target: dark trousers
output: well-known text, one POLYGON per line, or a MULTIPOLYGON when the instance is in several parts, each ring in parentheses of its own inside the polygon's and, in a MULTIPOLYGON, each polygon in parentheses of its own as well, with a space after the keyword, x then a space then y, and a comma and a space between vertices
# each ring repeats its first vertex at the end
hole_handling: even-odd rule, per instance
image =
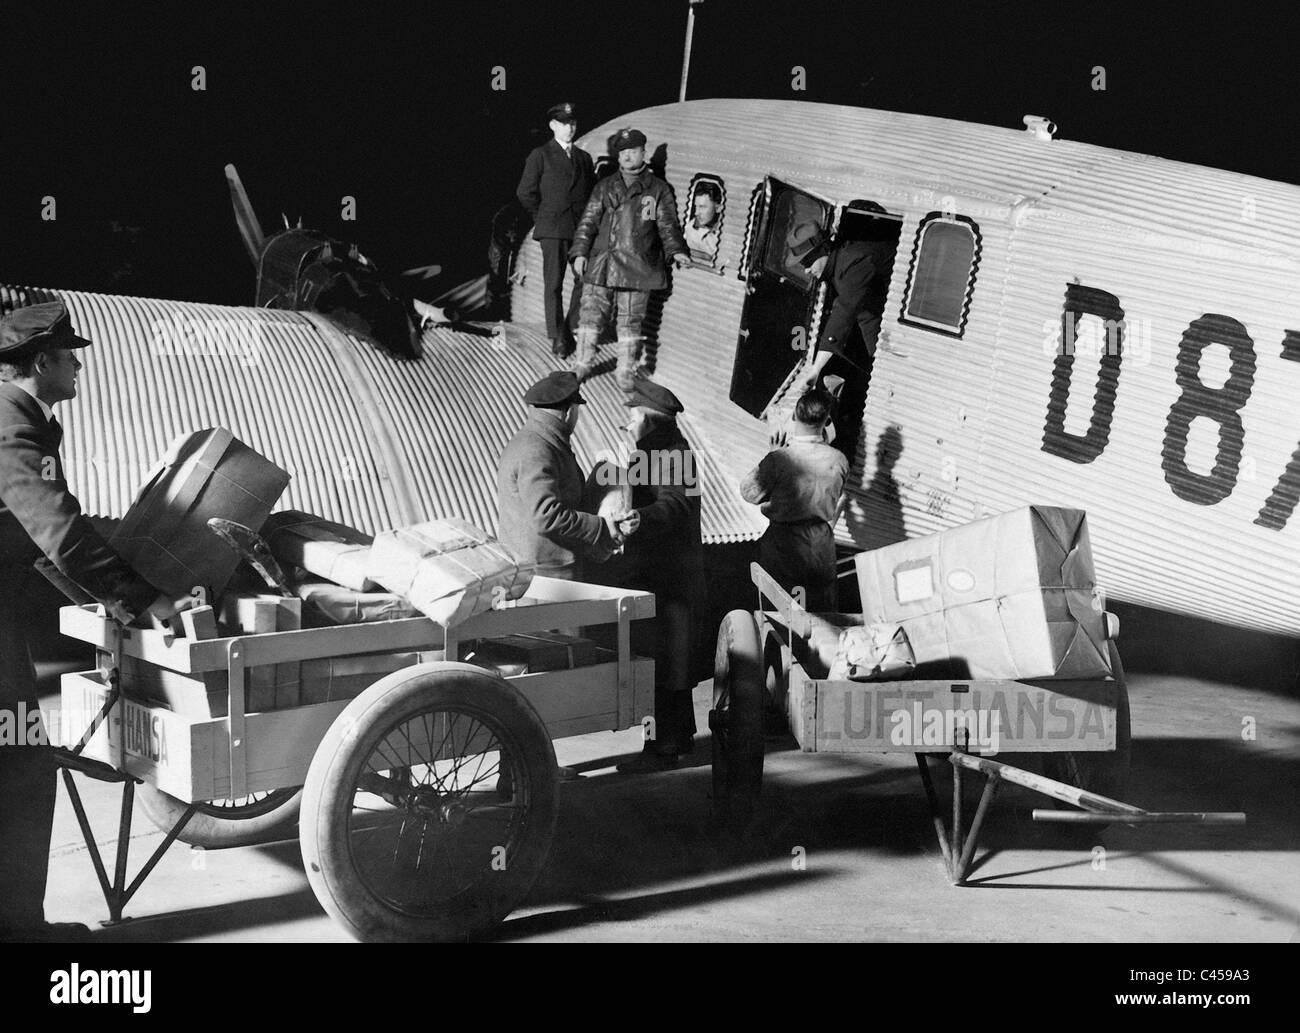
POLYGON ((574 275, 574 282, 567 311, 563 307, 563 282, 568 263, 568 252, 572 243, 571 239, 553 238, 543 238, 538 241, 543 256, 543 278, 546 324, 548 337, 553 340, 563 340, 577 328, 579 315, 579 301, 581 290, 581 279, 574 275))
POLYGON ((838 611, 834 537, 831 528, 825 521, 818 520, 799 523, 771 523, 760 540, 759 563, 783 588, 793 593, 802 588, 804 608, 809 612, 826 613, 838 611))
POLYGON ((655 739, 684 744, 697 732, 691 693, 694 686, 693 667, 693 648, 695 633, 695 610, 687 601, 658 594, 656 604, 656 618, 632 622, 632 646, 634 653, 654 659, 655 666, 655 739))
POLYGON ((43 902, 45 893, 56 791, 55 767, 48 746, 0 746, 0 940, 6 929, 39 926, 44 920, 43 902))

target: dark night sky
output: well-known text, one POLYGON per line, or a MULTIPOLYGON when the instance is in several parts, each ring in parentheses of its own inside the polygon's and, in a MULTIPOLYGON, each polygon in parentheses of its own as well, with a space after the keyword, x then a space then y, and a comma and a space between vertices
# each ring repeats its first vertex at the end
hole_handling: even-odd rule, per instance
MULTIPOLYGON (((629 110, 676 99, 686 0, 555 4, 481 1, 411 5, 355 3, 345 16, 321 5, 267 11, 223 3, 194 18, 152 15, 120 3, 8 15, 0 31, 0 84, 6 107, 0 134, 5 171, 0 226, 5 251, 0 281, 234 303, 251 301, 254 277, 234 227, 221 168, 235 162, 265 227, 272 228, 282 212, 357 243, 386 271, 439 261, 457 276, 483 272, 489 218, 512 193, 523 158, 554 99, 574 99, 588 128, 629 110), (339 198, 357 197, 358 222, 341 222, 339 198), (58 220, 41 222, 40 198, 57 197, 58 220), (206 67, 207 92, 190 90, 190 68, 206 67), (507 90, 489 89, 494 64, 507 69, 507 90)), ((921 113, 1018 128, 1026 112, 1052 117, 1065 137, 1292 181, 1300 144, 1293 129, 1293 33, 1262 8, 1103 3, 1040 4, 780 3, 708 0, 699 11, 689 96, 787 97, 921 113), (790 68, 807 68, 808 91, 791 93, 790 68), (1106 67, 1107 91, 1090 89, 1094 65, 1106 67)))

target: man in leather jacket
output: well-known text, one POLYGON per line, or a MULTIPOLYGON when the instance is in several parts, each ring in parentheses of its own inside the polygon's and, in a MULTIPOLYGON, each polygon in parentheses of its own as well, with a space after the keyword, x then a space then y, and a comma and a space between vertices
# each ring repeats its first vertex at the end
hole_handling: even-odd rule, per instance
POLYGON ((681 230, 670 186, 647 167, 645 155, 646 137, 639 130, 625 128, 615 135, 613 147, 618 157, 619 171, 596 184, 576 231, 570 257, 584 284, 577 341, 578 353, 574 371, 581 381, 591 374, 599 335, 613 314, 616 321, 619 348, 618 377, 623 389, 630 389, 641 359, 642 327, 651 290, 665 289, 669 284, 665 260, 672 259, 679 265, 688 265, 691 257, 681 230))

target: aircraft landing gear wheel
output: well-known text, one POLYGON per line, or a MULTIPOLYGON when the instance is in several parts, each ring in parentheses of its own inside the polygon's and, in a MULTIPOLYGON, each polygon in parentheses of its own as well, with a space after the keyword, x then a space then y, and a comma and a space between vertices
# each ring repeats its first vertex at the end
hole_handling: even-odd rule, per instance
POLYGON ((308 878, 324 909, 360 941, 460 941, 480 937, 502 921, 526 896, 544 864, 553 837, 558 812, 557 769, 553 747, 543 723, 527 700, 496 674, 466 664, 441 663, 406 669, 384 678, 354 700, 334 722, 313 759, 303 793, 301 847, 308 878))
MULTIPOLYGON (((1116 745, 1114 751, 1046 754, 1044 758, 1044 770, 1049 777, 1088 791, 1122 801, 1127 794, 1130 777, 1132 748, 1129 700, 1125 676, 1119 653, 1114 641, 1109 641, 1111 669, 1117 684, 1116 726, 1116 745)), ((1062 832, 1091 841, 1107 825, 1088 825, 1074 829, 1065 825, 1062 832)), ((1056 806, 1072 810, 1068 805, 1057 802, 1056 806)))
MULTIPOLYGON (((240 799, 199 803, 194 814, 176 838, 183 843, 205 849, 216 849, 254 844, 283 837, 298 819, 302 792, 300 788, 287 788, 268 792, 256 793, 240 799)), ((187 808, 187 804, 143 782, 135 788, 135 800, 155 825, 164 832, 170 832, 187 808)))
POLYGON ((764 683, 763 654, 757 623, 751 612, 733 609, 720 625, 715 656, 714 704, 709 716, 713 750, 713 794, 715 819, 734 829, 743 830, 750 822, 761 787, 765 746, 764 717, 767 695, 764 683))

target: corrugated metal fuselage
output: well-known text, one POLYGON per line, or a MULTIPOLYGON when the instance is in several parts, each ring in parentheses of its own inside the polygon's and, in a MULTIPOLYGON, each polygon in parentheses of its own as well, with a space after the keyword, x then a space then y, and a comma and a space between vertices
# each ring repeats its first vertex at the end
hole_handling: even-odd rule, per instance
MULTIPOLYGON (((903 220, 841 538, 867 548, 1032 503, 1075 506, 1088 511, 1099 582, 1115 598, 1238 625, 1295 634, 1300 631, 1300 518, 1291 519, 1300 491, 1300 418, 1292 401, 1300 379, 1300 305, 1295 301, 1300 263, 1300 187, 1015 131, 922 117, 806 103, 721 100, 665 106, 627 114, 579 141, 597 155, 613 130, 633 124, 662 152, 684 216, 689 185, 701 174, 718 178, 726 189, 718 274, 695 269, 677 272, 659 324, 655 376, 680 395, 725 475, 714 490, 729 490, 765 450, 769 426, 727 400, 746 290, 742 263, 753 198, 768 175, 841 207, 860 200, 874 201, 903 220), (978 262, 961 333, 941 333, 904 318, 918 228, 935 217, 966 220, 979 228, 978 262)), ((512 315, 525 324, 541 325, 540 252, 530 240, 521 255, 512 315)), ((738 512, 743 502, 715 501, 715 511, 738 512)))

